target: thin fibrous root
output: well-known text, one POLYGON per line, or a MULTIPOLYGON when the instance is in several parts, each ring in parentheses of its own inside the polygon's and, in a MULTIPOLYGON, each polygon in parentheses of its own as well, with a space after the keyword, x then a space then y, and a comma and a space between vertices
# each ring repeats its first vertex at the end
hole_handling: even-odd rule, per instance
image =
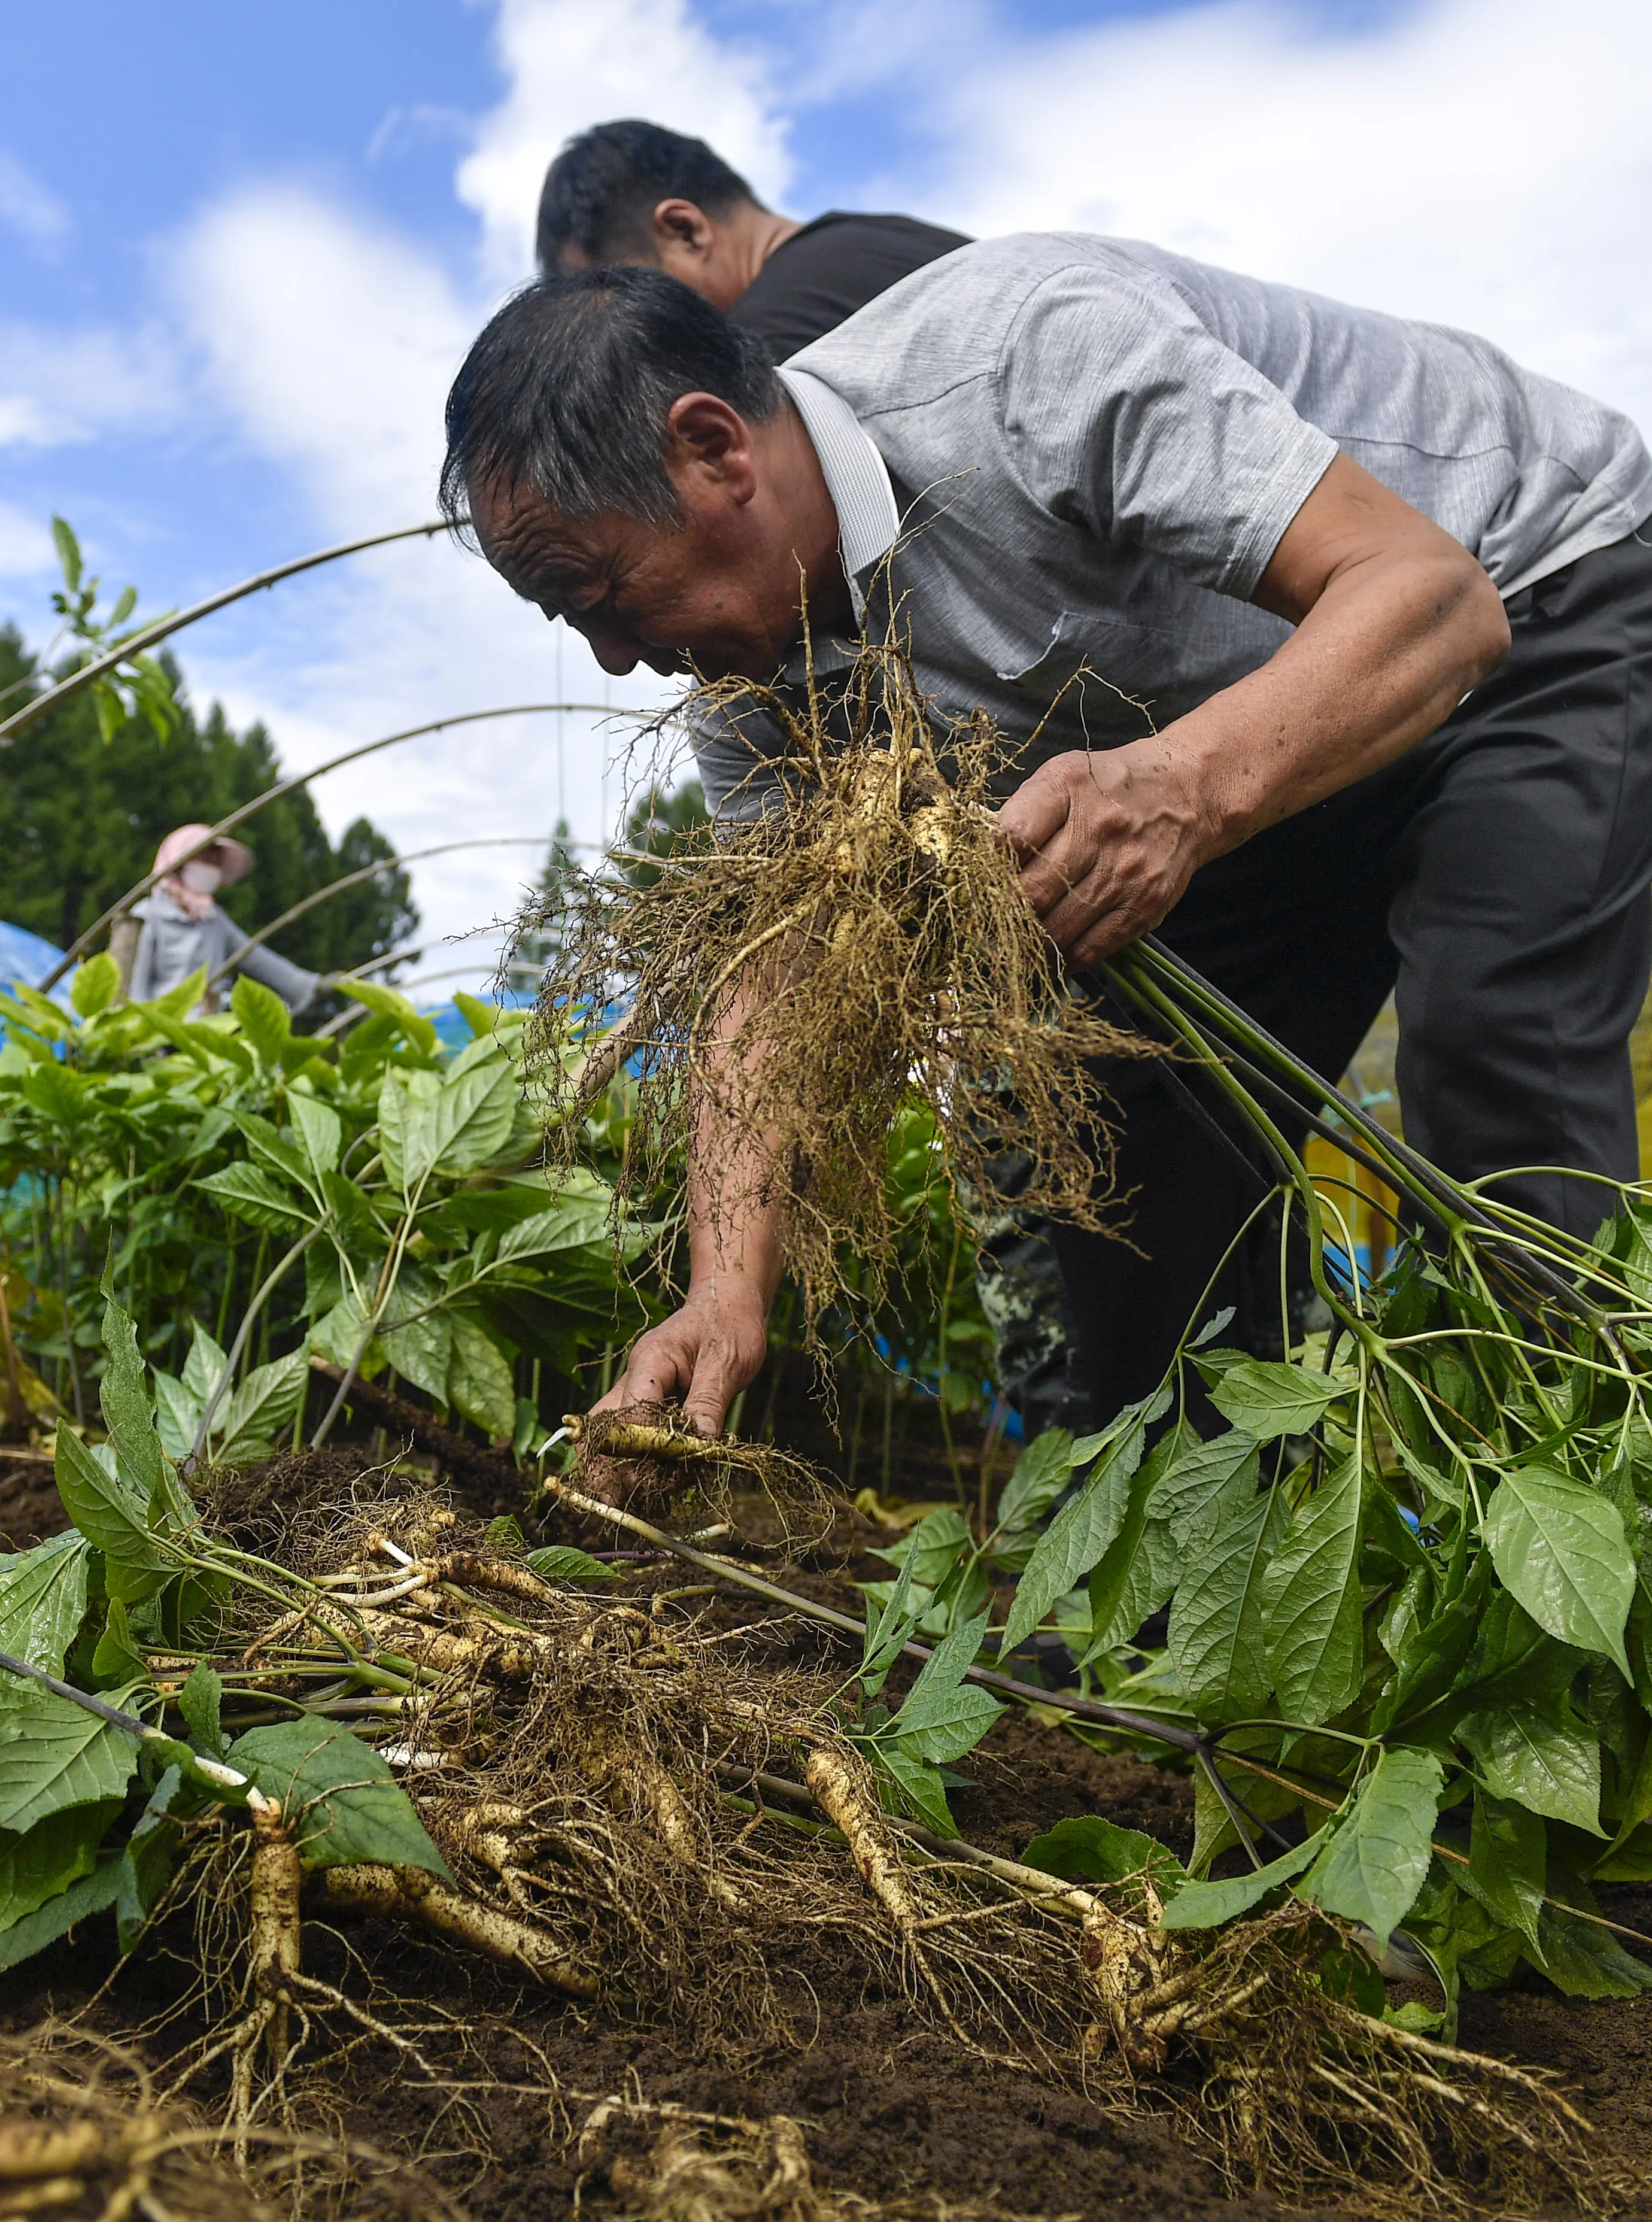
POLYGON ((468 1897, 433 1874, 419 1868, 364 1863, 330 1867, 311 1879, 317 1901, 332 1910, 411 1920, 491 1960, 522 1969, 538 1980, 572 1997, 588 2000, 597 1995, 598 1977, 570 1959, 553 1938, 532 1924, 468 1897))

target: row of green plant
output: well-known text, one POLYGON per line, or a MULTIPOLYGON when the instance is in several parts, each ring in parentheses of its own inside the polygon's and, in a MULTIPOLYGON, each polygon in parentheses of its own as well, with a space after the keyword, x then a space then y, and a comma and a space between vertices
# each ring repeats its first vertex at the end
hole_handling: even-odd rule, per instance
POLYGON ((25 1399, 90 1422, 102 1363, 99 1284, 108 1273, 161 1377, 168 1423, 242 1459, 299 1421, 310 1357, 367 1378, 388 1373, 496 1438, 512 1439, 581 1394, 584 1372, 642 1324, 646 1310, 622 1266, 643 1246, 640 1230, 615 1240, 606 1184, 583 1166, 551 1189, 537 1164, 542 1138, 523 1086, 522 1014, 460 997, 474 1037, 456 1056, 444 1054, 432 1026, 396 990, 361 982, 362 1020, 330 1040, 295 1033, 280 999, 254 981, 237 982, 227 1012, 192 1020, 199 976, 151 1004, 117 1003, 116 965, 105 952, 76 972, 69 1011, 22 985, 0 999, 0 1221, 10 1335, 25 1399))
MULTIPOLYGON (((984 1535, 949 1509, 930 1514, 898 1553, 912 1627, 933 1637, 980 1626, 991 1594, 1014 1584, 997 1632, 1002 1660, 1040 1627, 1060 1631, 1086 1692, 1113 1708, 1141 1748, 1195 1763, 1197 1841, 1187 1869, 1156 1846, 1171 1927, 1230 1920, 1287 1890, 1387 1937, 1399 1926, 1431 1957, 1446 1992, 1504 1982, 1525 1962, 1574 1996, 1632 1996, 1652 1987, 1652 1967, 1624 1949, 1594 1893, 1597 1884, 1652 1880, 1652 1195, 1600 1183, 1610 1215, 1592 1243, 1572 1240, 1479 1189, 1447 1182, 1165 954, 1145 945, 1116 964, 1115 978, 1146 1015, 1209 1063, 1274 1154, 1334 1328, 1284 1363, 1221 1346, 1225 1313, 1191 1330, 1160 1389, 1084 1440, 1046 1434, 1025 1453, 984 1535), (1400 1196, 1415 1228, 1376 1285, 1358 1285, 1335 1266, 1354 1250, 1335 1198, 1316 1190, 1277 1111, 1296 1108, 1370 1164, 1400 1196), (1140 1648, 1143 1626, 1169 1609, 1163 1648, 1140 1648), (1213 1434, 1193 1424, 1194 1401, 1228 1424, 1213 1434)), ((1121 1854, 1102 1827, 1074 1832, 1059 1872, 1109 1880, 1121 1854)), ((872 1604, 888 1610, 894 1585, 870 1585, 872 1604)))

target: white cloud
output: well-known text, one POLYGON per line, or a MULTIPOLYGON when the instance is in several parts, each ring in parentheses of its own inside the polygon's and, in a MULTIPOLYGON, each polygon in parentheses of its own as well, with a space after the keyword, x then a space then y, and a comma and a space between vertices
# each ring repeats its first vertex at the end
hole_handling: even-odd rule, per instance
POLYGON ((15 155, 0 149, 0 223, 8 225, 40 254, 49 257, 60 248, 72 228, 68 210, 62 201, 33 175, 15 155))
MULTIPOLYGON (((191 348, 204 400, 234 428, 239 449, 269 460, 298 492, 317 539, 346 539, 434 517, 446 386, 484 313, 416 243, 303 190, 273 186, 242 191, 209 208, 164 254, 165 283, 191 348)), ((198 698, 219 695, 237 721, 267 720, 289 769, 314 765, 358 742, 462 711, 568 698, 601 703, 604 685, 581 642, 563 643, 560 694, 556 638, 537 612, 516 601, 480 560, 440 538, 371 552, 257 598, 179 644, 198 698)), ((504 835, 548 838, 562 790, 577 833, 592 838, 604 825, 604 746, 591 718, 501 719, 410 742, 317 782, 314 799, 334 832, 359 813, 371 816, 405 851, 504 835), (559 779, 558 726, 566 746, 559 779)), ((540 858, 529 850, 473 850, 413 868, 427 935, 466 933, 510 911, 540 858)), ((656 700, 653 681, 613 687, 620 701, 656 700)), ((491 970, 493 938, 452 958, 473 957, 478 978, 491 970)))
POLYGON ((1297 9, 1229 0, 1228 4, 967 56, 945 94, 954 156, 939 196, 967 227, 987 231, 1074 226, 1148 238, 1204 259, 1399 312, 1479 329, 1535 367, 1586 386, 1652 424, 1652 155, 1645 129, 1645 88, 1652 78, 1652 13, 1641 0, 1580 0, 1561 11, 1544 0, 1434 0, 1379 30, 1335 37, 1312 29, 1297 9))
POLYGON ((785 152, 785 127, 767 60, 755 50, 719 38, 699 22, 685 0, 499 0, 494 44, 511 86, 505 100, 480 126, 474 148, 457 171, 458 197, 481 216, 488 274, 499 286, 517 284, 532 273, 535 213, 545 168, 566 137, 600 121, 636 116, 704 137, 768 199, 782 196, 790 168, 785 152))
POLYGON ((0 446, 46 447, 90 443, 107 433, 156 430, 174 422, 183 407, 183 374, 173 344, 158 326, 148 322, 129 330, 97 330, 63 333, 23 323, 0 324, 0 446))

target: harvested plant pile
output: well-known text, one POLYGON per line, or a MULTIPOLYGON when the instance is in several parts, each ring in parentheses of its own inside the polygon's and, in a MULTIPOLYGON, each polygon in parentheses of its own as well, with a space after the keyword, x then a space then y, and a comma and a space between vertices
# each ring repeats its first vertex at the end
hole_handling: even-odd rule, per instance
MULTIPOLYGON (((531 1553, 465 1524, 432 1491, 390 1474, 231 1536, 184 1491, 156 1436, 128 1320, 109 1307, 108 1464, 63 1429, 59 1484, 77 1528, 4 1563, 0 1621, 8 1646, 0 1824, 14 1830, 13 1918, 0 1935, 8 1963, 112 1906, 123 1948, 179 1949, 177 1918, 193 1914, 192 2036, 176 2057, 173 2095, 228 2089, 223 2131, 240 2166, 261 2165, 261 2139, 326 2106, 324 2072, 367 2045, 441 2093, 476 2092, 479 2055, 465 2018, 383 1993, 348 1941, 361 1919, 400 1922, 592 2011, 676 2026, 728 2064, 812 2039, 817 1989, 842 1993, 845 1971, 960 2047, 1116 2110, 1172 2109, 1190 2137, 1238 2177, 1326 2187, 1366 2206, 1458 2206, 1469 2189, 1517 2204, 1558 2193, 1600 2205, 1614 2187, 1590 2174, 1586 2126, 1543 2078, 1455 2050, 1369 2011, 1346 1928, 1299 1906, 1221 1929, 1173 1936, 1152 1840, 1112 1830, 1106 1870, 1087 1880, 971 1851, 952 1832, 941 1767, 977 1743, 999 1707, 971 1678, 984 1616, 938 1646, 894 1711, 882 1694, 914 1627, 908 1569, 838 1683, 771 1663, 773 1626, 719 1627, 697 1599, 613 1600, 607 1568, 568 1544, 531 1553), (323 1976, 305 1945, 317 1922, 346 1941, 323 1976), (879 1788, 901 1787, 933 1825, 895 1818, 879 1788)), ((525 2038, 526 2080, 561 2111, 602 2094, 563 2090, 525 2038)), ((746 2142, 718 2164, 750 2178, 762 2158, 746 2142)), ((693 2155, 657 2153, 656 2172, 682 2174, 693 2155)))
POLYGON ((638 1084, 629 1188, 644 1196, 692 1125, 716 1163, 734 1167, 719 1202, 731 1213, 760 1203, 780 1211, 788 1259, 812 1321, 841 1290, 844 1251, 876 1280, 890 1265, 896 1229, 887 1199, 887 1139, 899 1108, 915 1095, 933 1108, 949 1171, 989 1200, 993 1154, 1019 1148, 1033 1167, 1019 1203, 1089 1226, 1103 1224, 1096 1163, 1079 1139, 1086 1127, 1106 1136, 1107 1096, 1091 1061, 1145 1047, 1070 997, 988 807, 1003 745, 984 717, 949 732, 943 752, 898 648, 865 650, 847 709, 851 738, 841 747, 829 736, 823 701, 801 722, 766 690, 719 684, 699 697, 711 709, 738 705, 770 712, 789 745, 784 807, 682 842, 643 885, 617 871, 568 882, 531 1048, 546 1094, 552 1155, 573 1150, 577 1109, 629 1057, 638 1084), (605 1038, 600 1032, 617 1001, 630 1002, 631 1016, 605 1038))

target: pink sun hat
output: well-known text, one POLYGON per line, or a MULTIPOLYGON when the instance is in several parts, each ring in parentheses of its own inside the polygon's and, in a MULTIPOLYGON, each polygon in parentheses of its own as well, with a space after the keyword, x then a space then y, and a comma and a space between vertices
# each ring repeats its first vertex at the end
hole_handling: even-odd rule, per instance
POLYGON ((196 823, 176 827, 161 841, 155 857, 155 871, 169 876, 184 860, 207 862, 219 869, 222 884, 229 887, 245 876, 252 863, 252 853, 244 844, 222 834, 204 848, 198 846, 211 830, 206 824, 196 823))

